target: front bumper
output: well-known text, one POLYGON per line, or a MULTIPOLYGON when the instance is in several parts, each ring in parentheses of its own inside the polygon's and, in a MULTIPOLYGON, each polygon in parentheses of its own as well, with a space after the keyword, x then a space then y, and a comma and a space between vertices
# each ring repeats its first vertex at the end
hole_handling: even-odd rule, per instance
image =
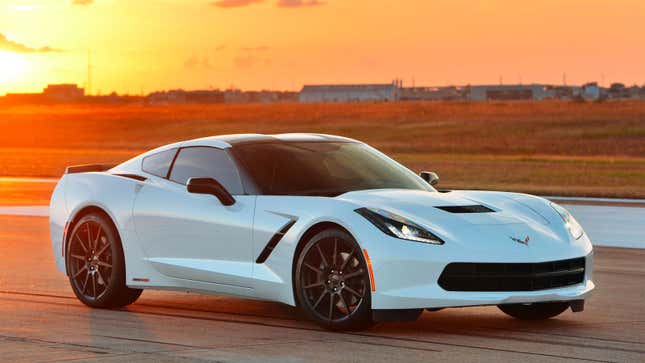
POLYGON ((562 288, 535 291, 485 292, 466 292, 446 291, 435 285, 423 286, 389 291, 372 295, 372 305, 374 309, 404 309, 427 308, 457 307, 487 305, 560 301, 583 300, 587 298, 595 287, 593 281, 586 279, 583 283, 562 288))
POLYGON ((592 279, 593 265, 593 253, 590 241, 585 235, 584 239, 566 249, 558 251, 531 251, 523 246, 518 246, 516 251, 524 251, 524 254, 482 250, 475 254, 465 256, 463 251, 450 251, 445 246, 430 246, 417 243, 404 242, 393 250, 392 245, 396 240, 388 241, 388 244, 371 244, 369 252, 374 271, 375 291, 372 291, 372 309, 409 309, 455 307, 560 301, 584 300, 589 297, 595 286, 592 279), (585 274, 582 282, 574 285, 530 291, 447 291, 439 286, 438 280, 445 267, 451 262, 521 262, 525 263, 554 261, 585 256, 585 274))

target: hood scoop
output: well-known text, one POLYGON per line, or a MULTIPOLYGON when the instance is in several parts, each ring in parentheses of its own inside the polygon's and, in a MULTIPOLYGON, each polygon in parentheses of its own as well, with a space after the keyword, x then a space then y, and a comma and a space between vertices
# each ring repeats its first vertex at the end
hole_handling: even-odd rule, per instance
POLYGON ((471 213, 492 213, 496 211, 494 210, 482 205, 466 205, 464 206, 436 206, 436 208, 443 210, 450 213, 462 214, 471 213))

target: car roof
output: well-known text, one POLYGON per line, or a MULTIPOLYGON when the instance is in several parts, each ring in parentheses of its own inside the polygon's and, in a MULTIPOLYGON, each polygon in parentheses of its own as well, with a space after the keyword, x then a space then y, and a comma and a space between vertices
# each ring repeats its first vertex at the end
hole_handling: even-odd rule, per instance
POLYGON ((287 133, 270 135, 262 134, 235 134, 206 137, 172 143, 155 148, 134 157, 116 166, 113 170, 126 173, 131 172, 136 173, 140 171, 142 161, 145 157, 165 151, 184 147, 199 146, 205 146, 223 149, 230 148, 240 144, 247 144, 269 142, 344 142, 359 143, 359 141, 348 138, 333 135, 306 133, 287 133))
POLYGON ((352 139, 333 135, 306 133, 285 133, 283 134, 233 134, 205 137, 172 143, 155 148, 137 156, 135 159, 141 158, 167 150, 176 148, 196 146, 206 146, 224 149, 234 147, 234 145, 243 144, 267 142, 349 142, 358 143, 359 141, 352 139))
POLYGON ((283 134, 236 134, 213 136, 184 141, 180 143, 179 147, 198 146, 211 146, 221 148, 225 148, 234 147, 235 145, 244 144, 266 142, 359 142, 349 138, 332 135, 307 133, 285 133, 283 134))

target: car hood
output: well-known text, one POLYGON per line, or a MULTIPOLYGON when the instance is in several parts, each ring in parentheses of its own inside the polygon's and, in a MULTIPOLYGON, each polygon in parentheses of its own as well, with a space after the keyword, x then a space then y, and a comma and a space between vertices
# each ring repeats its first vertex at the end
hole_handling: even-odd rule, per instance
POLYGON ((474 239, 501 240, 507 244, 510 237, 524 240, 527 236, 531 239, 542 239, 544 244, 570 242, 564 229, 554 225, 551 216, 523 202, 520 194, 497 192, 467 191, 453 191, 445 193, 398 189, 380 189, 345 193, 336 198, 352 202, 363 207, 381 209, 397 214, 425 227, 444 239, 465 243, 474 239), (459 208, 445 208, 451 211, 444 210, 440 207, 466 207, 469 206, 482 206, 490 210, 477 213, 469 213, 459 208))

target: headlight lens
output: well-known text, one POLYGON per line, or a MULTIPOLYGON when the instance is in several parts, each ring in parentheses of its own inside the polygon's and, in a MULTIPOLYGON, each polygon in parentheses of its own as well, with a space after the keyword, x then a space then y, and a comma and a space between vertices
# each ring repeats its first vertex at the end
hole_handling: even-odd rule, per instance
POLYGON ((573 238, 577 240, 584 234, 584 230, 581 226, 571 214, 566 209, 559 205, 555 203, 551 202, 550 204, 552 207, 559 215, 564 222, 565 226, 573 238))
POLYGON ((406 240, 440 245, 444 243, 440 238, 411 221, 405 218, 383 210, 370 208, 362 208, 354 210, 364 217, 382 231, 390 236, 406 240))

